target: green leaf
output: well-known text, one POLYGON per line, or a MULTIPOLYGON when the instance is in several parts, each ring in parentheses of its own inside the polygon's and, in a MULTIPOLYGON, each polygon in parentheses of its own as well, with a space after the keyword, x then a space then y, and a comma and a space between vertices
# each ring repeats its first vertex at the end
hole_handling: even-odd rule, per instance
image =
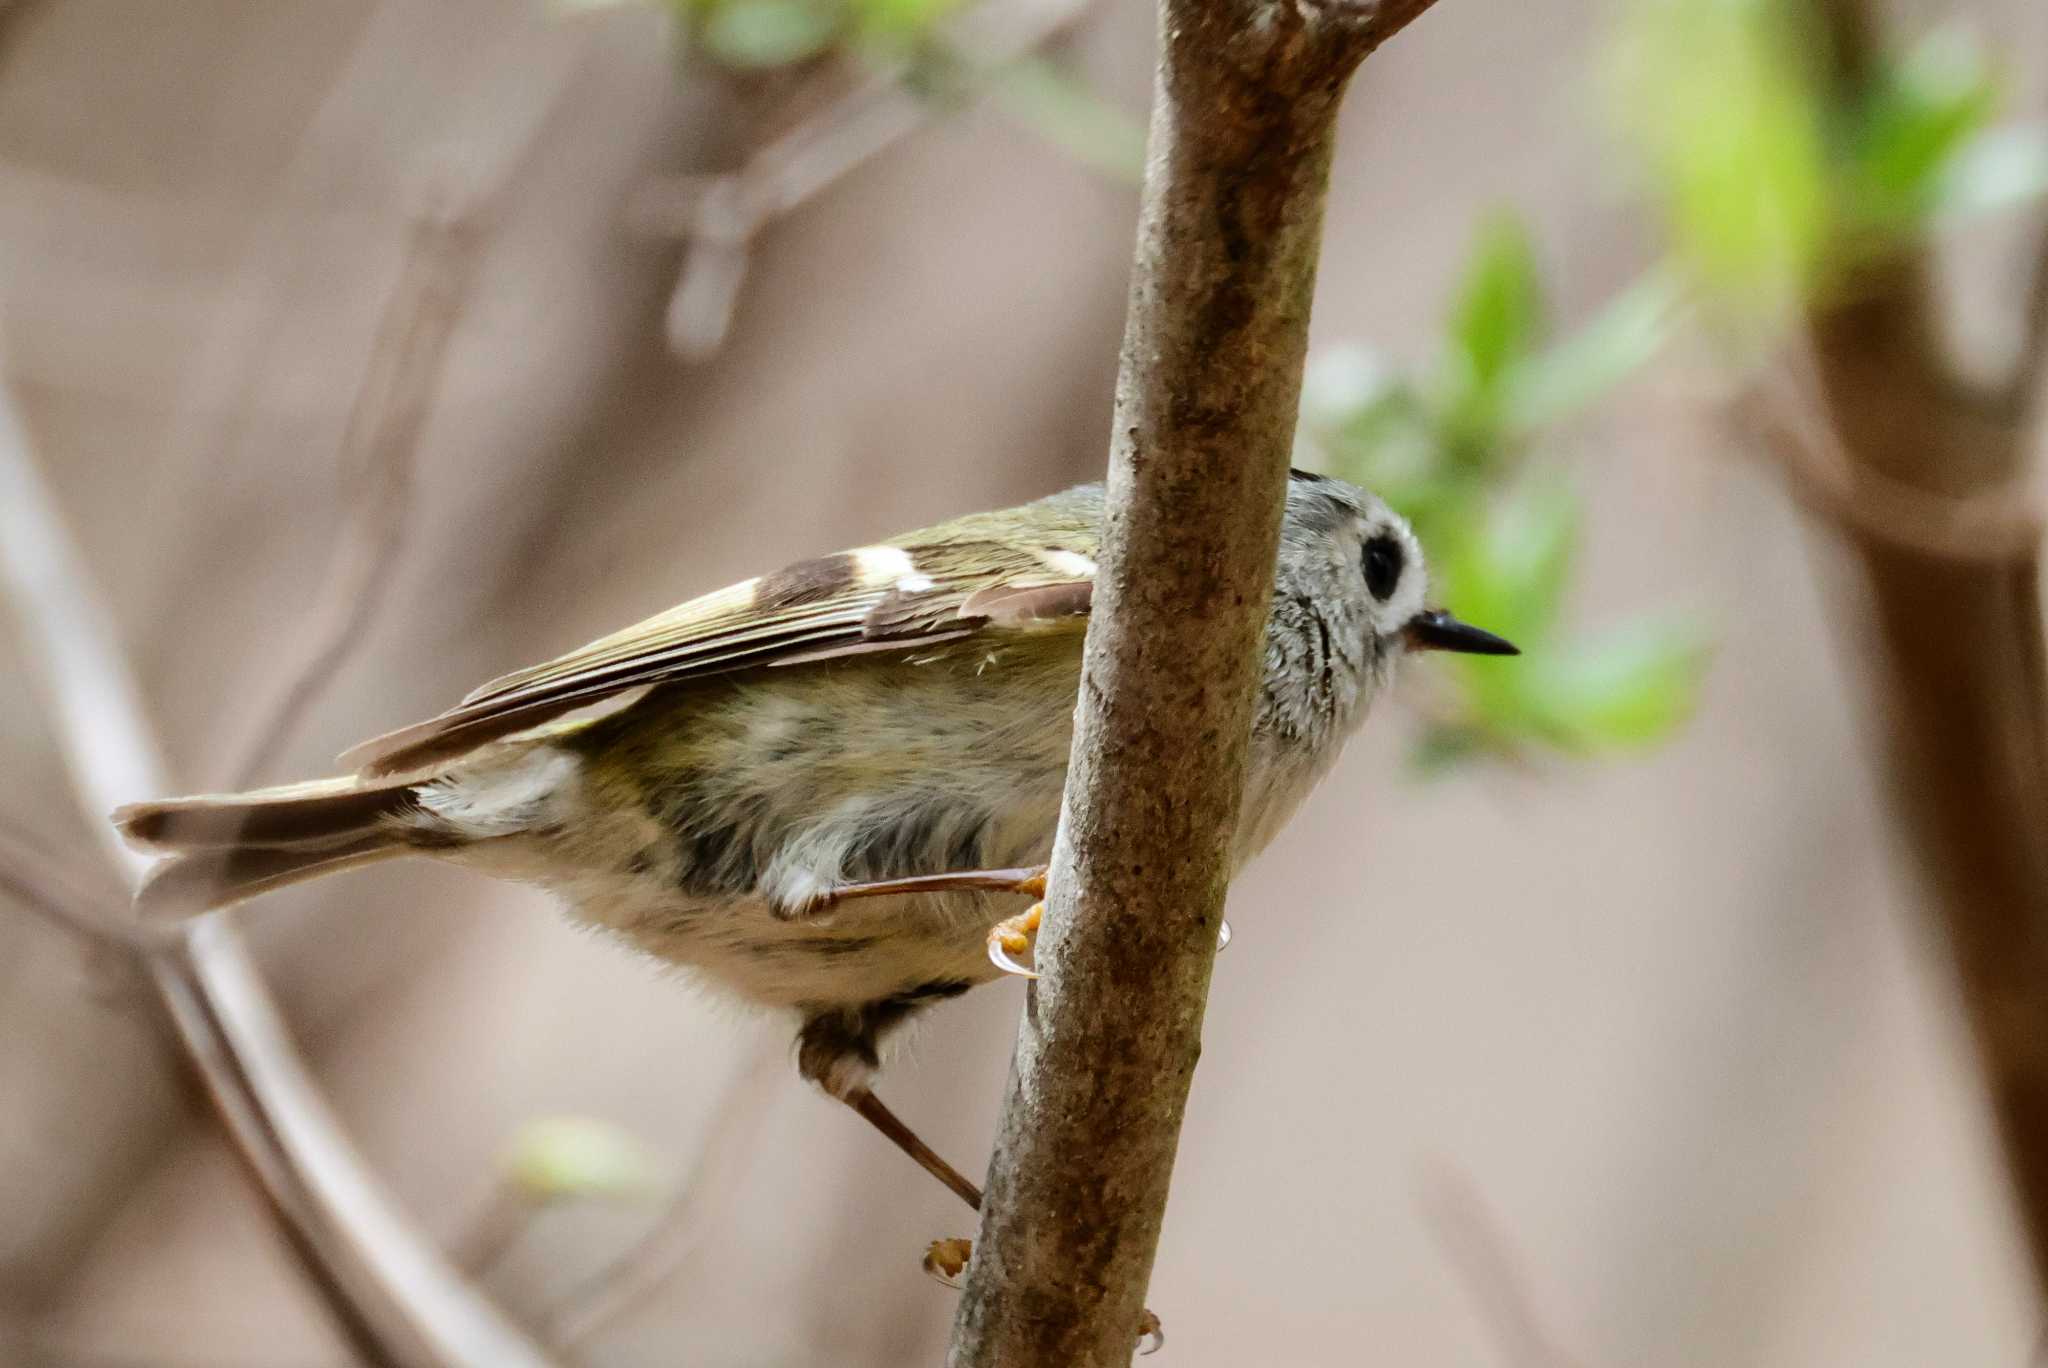
POLYGON ((1513 440, 1524 440, 1553 425, 1570 419, 1606 395, 1653 358, 1675 332, 1681 317, 1684 294, 1679 280, 1667 270, 1652 271, 1609 301, 1601 312, 1562 341, 1525 362, 1513 376, 1505 404, 1504 424, 1513 440))
POLYGON ((1788 7, 1765 0, 1636 0, 1610 57, 1615 122, 1641 155, 1650 190, 1660 204, 1676 257, 1725 319, 1745 331, 1764 332, 1790 318, 1814 284, 1831 219, 1832 179, 1823 128, 1823 107, 1788 21, 1788 7))
POLYGON ((1595 640, 1533 659, 1516 687, 1518 705, 1528 726, 1559 748, 1584 753, 1639 748, 1665 739, 1693 714, 1708 657, 1697 630, 1679 623, 1644 621, 1616 629, 1595 640))
POLYGON ((533 1201, 592 1200, 636 1200, 659 1189, 656 1161, 635 1137, 620 1127, 589 1118, 565 1116, 530 1120, 515 1135, 504 1156, 503 1168, 509 1181, 533 1201))
POLYGON ((1857 227, 1895 230, 1921 220, 1933 204, 1942 171, 1971 138, 1983 130, 1996 110, 1997 88, 1981 52, 1965 33, 1953 27, 1936 31, 1885 72, 1862 115, 1850 156, 1848 212, 1857 227))
POLYGON ((959 8, 962 0, 855 0, 854 10, 858 27, 863 36, 870 39, 919 39, 959 8))
POLYGON ((1930 196, 1933 213, 1943 220, 1958 221, 2013 209, 2048 197, 2048 125, 2037 124, 1996 129, 1977 137, 1951 158, 1938 174, 1930 196))
POLYGON ((834 45, 842 35, 845 14, 838 6, 825 0, 721 0, 704 12, 697 36, 704 50, 716 60, 735 68, 758 69, 789 65, 815 57, 834 45))
POLYGON ((1486 466, 1503 443, 1501 423, 1508 382, 1535 347, 1542 324, 1543 302, 1534 251, 1525 226, 1514 216, 1503 213, 1488 219, 1477 238, 1449 320, 1446 353, 1437 386, 1444 450, 1473 468, 1486 466))
POLYGON ((1310 362, 1304 382, 1297 447, 1312 451, 1296 462, 1320 468, 1371 489, 1413 521, 1427 516, 1425 510, 1446 495, 1433 414, 1416 388, 1368 349, 1353 345, 1320 350, 1310 362))
POLYGON ((1441 585, 1437 596, 1459 616, 1531 650, 1543 643, 1557 618, 1577 544, 1583 506, 1575 490, 1561 479, 1551 479, 1498 502, 1487 517, 1442 548, 1441 585))
POLYGON ((1143 182, 1146 136, 1145 125, 1080 82, 1043 60, 1027 59, 1013 63, 996 75, 991 88, 996 104, 1010 117, 1085 164, 1120 181, 1136 186, 1143 182))
POLYGON ((1513 214, 1497 213, 1483 225, 1453 309, 1449 331, 1454 355, 1476 389, 1487 390, 1497 386, 1502 377, 1533 350, 1542 319, 1543 302, 1535 255, 1526 226, 1513 214))

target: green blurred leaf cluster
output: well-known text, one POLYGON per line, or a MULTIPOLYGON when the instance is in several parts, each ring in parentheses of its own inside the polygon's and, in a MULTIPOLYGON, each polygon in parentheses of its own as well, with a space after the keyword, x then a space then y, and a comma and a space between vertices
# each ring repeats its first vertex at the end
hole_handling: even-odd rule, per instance
MULTIPOLYGON (((962 0, 652 0, 675 15, 689 39, 692 50, 721 65, 746 72, 798 65, 843 48, 880 56, 914 54, 938 24, 960 7, 962 0)), ((594 8, 620 3, 645 3, 641 0, 556 0, 570 8, 594 8)))
POLYGON ((987 89, 996 107, 1018 123, 1077 160, 1110 177, 1135 185, 1142 181, 1145 128, 1141 120, 1102 98, 1084 81, 1042 58, 1027 57, 983 69, 945 42, 940 29, 968 0, 549 0, 558 13, 580 13, 630 5, 655 8, 674 17, 690 54, 740 74, 783 71, 839 54, 895 71, 906 90, 935 105, 951 105, 974 91, 987 89))
POLYGON ((1938 29, 1907 50, 1884 55, 1862 90, 1844 95, 1826 74, 1827 41, 1810 0, 1635 0, 1620 23, 1609 66, 1614 121, 1640 154, 1651 192, 1663 210, 1676 262, 1723 319, 1767 335, 1811 297, 1836 285, 1857 265, 1895 250, 1937 219, 2025 200, 2048 191, 2048 136, 2041 130, 1991 130, 2001 100, 1998 80, 1980 48, 1959 28, 1938 29))
POLYGON ((1642 746, 1668 736, 1692 711, 1706 658, 1699 632, 1676 622, 1631 622, 1589 637, 1565 631, 1562 612, 1582 531, 1582 499, 1560 472, 1528 459, 1546 435, 1607 393, 1653 356, 1677 321, 1680 293, 1670 279, 1652 275, 1615 298, 1597 317, 1565 337, 1552 338, 1533 245, 1519 220, 1500 215, 1482 227, 1450 311, 1439 356, 1421 375, 1400 376, 1362 350, 1319 356, 1305 398, 1305 458, 1376 490, 1410 520, 1430 553, 1434 598, 1465 618, 1514 640, 1525 654, 1513 663, 1455 656, 1447 661, 1449 697, 1424 736, 1417 759, 1430 766, 1478 753, 1540 748, 1585 754, 1642 746))

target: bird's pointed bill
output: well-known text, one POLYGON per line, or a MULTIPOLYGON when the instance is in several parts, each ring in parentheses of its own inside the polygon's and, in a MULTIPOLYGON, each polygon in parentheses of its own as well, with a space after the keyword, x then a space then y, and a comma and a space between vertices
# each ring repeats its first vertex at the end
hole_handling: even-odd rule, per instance
POLYGON ((1434 609, 1419 613, 1406 624, 1402 634, 1410 650, 1436 650, 1475 654, 1514 656, 1520 654, 1519 649, 1503 638, 1457 619, 1444 610, 1434 609))

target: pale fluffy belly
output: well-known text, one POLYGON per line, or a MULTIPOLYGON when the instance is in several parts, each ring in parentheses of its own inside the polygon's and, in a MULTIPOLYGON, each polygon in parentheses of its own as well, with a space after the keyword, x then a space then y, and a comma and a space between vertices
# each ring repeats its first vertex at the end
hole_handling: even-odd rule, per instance
MULTIPOLYGON (((423 792, 421 801, 442 830, 454 829, 468 843, 436 852, 491 874, 539 884, 559 894, 574 915, 754 1003, 814 1010, 908 997, 944 996, 998 976, 985 954, 989 929, 1030 905, 1027 897, 953 893, 846 900, 821 913, 800 911, 807 899, 843 883, 1040 864, 1050 853, 1065 775, 1066 718, 1021 715, 1005 698, 984 698, 983 713, 941 708, 915 687, 877 692, 846 683, 835 693, 816 681, 767 700, 742 690, 623 715, 572 744, 543 744, 481 760, 423 792), (728 752, 756 755, 777 735, 805 741, 787 760, 723 765, 728 752)), ((1233 864, 1240 867, 1277 832, 1335 754, 1255 745, 1233 864)))
POLYGON ((606 928, 662 962, 694 970, 710 983, 758 1005, 816 1010, 828 1006, 854 1006, 901 997, 943 997, 999 976, 986 955, 987 930, 997 921, 1027 909, 1031 900, 1021 895, 942 894, 848 900, 825 913, 792 920, 779 917, 758 897, 692 904, 653 880, 592 876, 552 885, 578 919, 606 928))

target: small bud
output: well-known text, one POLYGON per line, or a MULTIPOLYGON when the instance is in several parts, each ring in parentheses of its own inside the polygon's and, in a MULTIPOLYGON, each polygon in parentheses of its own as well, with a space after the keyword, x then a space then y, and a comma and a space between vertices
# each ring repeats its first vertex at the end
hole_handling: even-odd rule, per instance
POLYGON ((519 1129, 504 1153, 503 1168, 509 1182, 526 1198, 537 1203, 577 1200, 633 1201, 659 1190, 658 1166, 645 1146, 623 1128, 591 1118, 566 1116, 531 1120, 519 1129))

